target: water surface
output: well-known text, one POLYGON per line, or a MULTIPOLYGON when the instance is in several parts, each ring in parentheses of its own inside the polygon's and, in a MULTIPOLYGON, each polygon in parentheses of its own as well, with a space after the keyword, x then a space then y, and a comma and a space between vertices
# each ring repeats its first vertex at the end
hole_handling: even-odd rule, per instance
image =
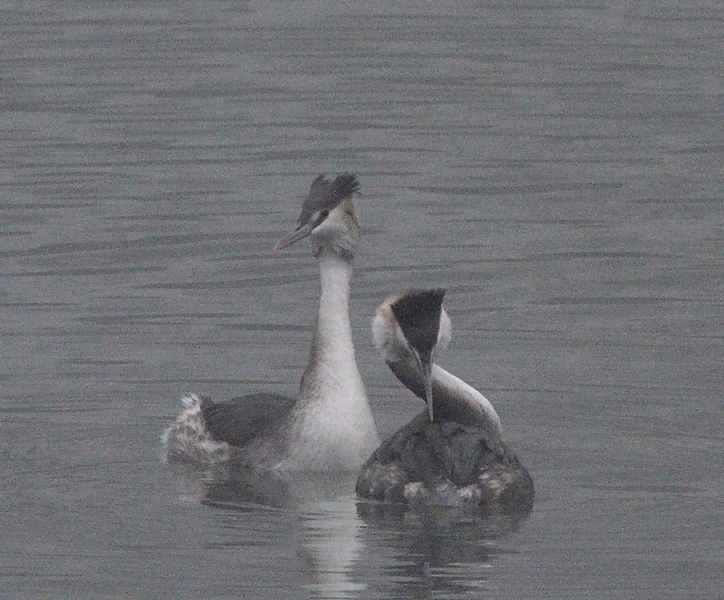
POLYGON ((0 115, 0 318, 1 595, 14 598, 713 598, 722 590, 722 392, 724 388, 722 78, 724 15, 718 2, 564 2, 419 4, 415 3, 159 2, 149 5, 28 2, 0 9, 0 115), (389 293, 408 287, 445 286, 455 337, 440 363, 485 392, 501 414, 506 435, 536 480, 537 498, 532 516, 522 522, 373 510, 355 501, 351 480, 295 481, 290 502, 242 501, 233 486, 169 470, 159 459, 159 434, 180 407, 179 395, 194 390, 221 399, 249 391, 293 393, 306 361, 317 295, 316 270, 306 247, 271 254, 273 243, 294 224, 303 194, 316 173, 358 172, 364 193, 358 202, 365 228, 353 286, 352 315, 360 364, 381 434, 388 435, 422 408, 395 381, 370 347, 369 322, 375 308, 389 293))

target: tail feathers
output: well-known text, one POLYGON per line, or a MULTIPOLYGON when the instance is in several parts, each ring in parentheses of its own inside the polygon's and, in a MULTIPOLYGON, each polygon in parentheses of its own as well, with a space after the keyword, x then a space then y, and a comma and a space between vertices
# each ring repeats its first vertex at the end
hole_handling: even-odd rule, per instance
POLYGON ((181 398, 181 402, 187 410, 198 411, 202 410, 205 403, 211 402, 211 399, 208 397, 198 395, 198 394, 193 393, 184 396, 181 398))
POLYGON ((227 443, 215 441, 206 429, 202 411, 205 403, 211 402, 210 398, 194 394, 190 394, 182 397, 181 401, 184 407, 174 422, 163 433, 161 437, 162 443, 166 450, 166 459, 210 463, 222 462, 229 459, 230 449, 227 443))

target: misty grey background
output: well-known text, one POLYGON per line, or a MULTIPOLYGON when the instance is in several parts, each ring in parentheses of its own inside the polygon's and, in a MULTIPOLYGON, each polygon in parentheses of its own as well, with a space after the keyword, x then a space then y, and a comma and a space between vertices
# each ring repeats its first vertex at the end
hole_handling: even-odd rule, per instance
POLYGON ((724 11, 718 1, 569 2, 241 2, 200 0, 195 2, 0 2, 0 596, 11 598, 717 598, 724 586, 722 506, 722 390, 724 386, 722 105, 724 11), (306 361, 317 297, 316 271, 307 246, 273 254, 269 249, 295 222, 302 197, 316 173, 358 172, 364 194, 357 202, 365 225, 353 286, 351 310, 359 362, 381 434, 389 435, 422 407, 392 379, 370 345, 369 323, 375 308, 389 293, 412 286, 445 286, 455 339, 439 362, 483 391, 502 414, 505 433, 535 478, 538 496, 533 514, 514 531, 499 535, 494 525, 420 515, 371 519, 356 505, 350 481, 300 487, 298 507, 280 508, 259 503, 209 501, 214 484, 171 472, 159 459, 159 434, 180 408, 179 395, 194 390, 222 399, 258 389, 293 394, 306 361))

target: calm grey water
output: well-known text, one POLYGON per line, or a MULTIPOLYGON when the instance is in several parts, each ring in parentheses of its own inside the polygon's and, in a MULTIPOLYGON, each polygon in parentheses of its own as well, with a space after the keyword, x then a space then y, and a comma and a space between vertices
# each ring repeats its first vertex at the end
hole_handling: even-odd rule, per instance
POLYGON ((0 595, 4 598, 721 598, 724 585, 724 416, 724 167, 724 10, 717 0, 666 2, 394 2, 351 3, 202 1, 145 3, 29 2, 0 4, 0 527, 0 595), (411 286, 444 286, 456 336, 440 363, 485 392, 501 414, 507 436, 535 478, 538 496, 533 514, 524 522, 483 521, 446 515, 378 513, 355 502, 351 481, 296 481, 288 503, 243 501, 238 489, 169 470, 159 459, 159 433, 178 410, 180 394, 193 390, 224 398, 255 390, 293 393, 306 361, 317 295, 316 271, 306 246, 271 254, 272 244, 294 224, 302 197, 316 173, 358 172, 365 194, 357 202, 366 225, 353 286, 352 316, 359 361, 381 433, 389 435, 422 407, 393 380, 369 343, 369 318, 386 294, 411 286))

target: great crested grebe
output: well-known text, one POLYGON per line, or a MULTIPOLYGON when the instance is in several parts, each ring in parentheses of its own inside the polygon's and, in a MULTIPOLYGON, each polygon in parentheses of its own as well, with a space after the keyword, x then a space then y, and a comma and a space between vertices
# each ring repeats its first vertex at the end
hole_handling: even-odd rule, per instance
POLYGON ((294 230, 277 244, 275 249, 284 248, 306 237, 310 237, 320 276, 320 301, 309 361, 301 380, 298 397, 294 399, 272 394, 255 394, 217 403, 197 395, 189 395, 181 400, 186 407, 162 436, 167 459, 211 464, 230 461, 234 464, 278 471, 358 470, 379 442, 374 421, 356 362, 348 311, 350 287, 354 256, 360 234, 358 214, 351 198, 360 190, 358 180, 354 174, 342 174, 330 181, 320 174, 313 182, 294 230))
POLYGON ((428 404, 428 410, 418 415, 381 445, 364 465, 357 480, 356 491, 360 497, 384 501, 481 507, 490 509, 505 508, 526 510, 532 506, 534 495, 533 482, 528 472, 502 441, 500 420, 493 406, 479 391, 433 363, 436 351, 445 347, 451 338, 451 321, 442 306, 445 289, 413 290, 392 296, 379 307, 373 322, 374 341, 391 370, 402 383, 428 404))

